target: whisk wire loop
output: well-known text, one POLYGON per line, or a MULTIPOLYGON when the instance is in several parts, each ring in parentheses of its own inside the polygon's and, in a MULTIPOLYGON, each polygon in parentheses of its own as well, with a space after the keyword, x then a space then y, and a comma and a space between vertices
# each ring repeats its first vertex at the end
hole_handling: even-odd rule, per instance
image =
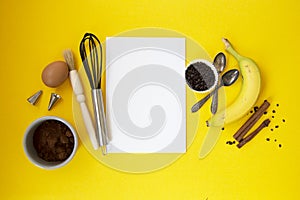
POLYGON ((83 62, 84 68, 86 72, 91 88, 96 89, 100 89, 101 87, 102 64, 102 46, 100 41, 94 34, 90 33, 86 33, 83 38, 80 44, 80 55, 83 62), (88 53, 87 50, 87 46, 88 48, 88 53))

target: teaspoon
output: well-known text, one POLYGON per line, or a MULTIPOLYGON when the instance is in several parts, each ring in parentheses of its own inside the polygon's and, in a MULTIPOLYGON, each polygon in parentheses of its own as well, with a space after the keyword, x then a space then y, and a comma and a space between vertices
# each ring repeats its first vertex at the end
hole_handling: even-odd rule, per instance
MULTIPOLYGON (((214 59, 213 64, 216 69, 218 73, 218 76, 217 87, 219 86, 221 82, 221 78, 220 74, 224 71, 226 64, 226 58, 224 54, 224 53, 221 52, 217 54, 214 59)), ((217 112, 218 106, 218 94, 217 90, 211 94, 212 96, 211 110, 212 114, 215 114, 217 112)))
POLYGON ((233 84, 238 79, 239 75, 239 71, 236 69, 232 69, 223 74, 221 81, 222 83, 219 85, 210 93, 202 99, 192 106, 191 111, 193 113, 198 111, 212 95, 214 92, 217 93, 216 91, 221 87, 224 86, 229 86, 233 84))

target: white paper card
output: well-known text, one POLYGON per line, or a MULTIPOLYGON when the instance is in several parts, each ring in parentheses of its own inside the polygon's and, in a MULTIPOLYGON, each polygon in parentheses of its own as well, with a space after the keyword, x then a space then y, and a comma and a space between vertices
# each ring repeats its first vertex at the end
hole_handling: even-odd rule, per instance
POLYGON ((111 37, 106 39, 106 108, 107 124, 110 140, 108 147, 108 153, 182 153, 186 152, 186 101, 185 80, 184 76, 185 68, 185 38, 152 38, 130 37, 111 37))

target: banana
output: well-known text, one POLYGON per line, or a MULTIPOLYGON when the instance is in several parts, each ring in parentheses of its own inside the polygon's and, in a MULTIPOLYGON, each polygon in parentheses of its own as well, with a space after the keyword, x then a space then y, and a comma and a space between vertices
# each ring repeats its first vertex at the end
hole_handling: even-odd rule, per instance
POLYGON ((226 108, 219 111, 208 120, 207 123, 208 126, 221 126, 230 123, 239 119, 249 112, 249 110, 253 107, 257 100, 260 92, 261 82, 261 78, 259 69, 255 62, 249 58, 242 56, 234 50, 230 43, 227 39, 223 38, 222 40, 225 45, 226 49, 238 62, 240 70, 240 74, 242 75, 242 85, 241 90, 238 96, 234 102, 226 108))

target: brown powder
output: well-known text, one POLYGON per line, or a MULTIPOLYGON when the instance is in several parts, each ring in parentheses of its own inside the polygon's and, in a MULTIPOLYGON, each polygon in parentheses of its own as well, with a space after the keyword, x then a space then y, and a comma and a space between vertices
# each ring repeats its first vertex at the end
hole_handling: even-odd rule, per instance
POLYGON ((36 130, 33 137, 33 144, 37 152, 39 157, 46 161, 53 162, 66 160, 72 152, 74 145, 74 138, 70 129, 66 125, 59 121, 55 120, 49 120, 42 123, 36 130))

